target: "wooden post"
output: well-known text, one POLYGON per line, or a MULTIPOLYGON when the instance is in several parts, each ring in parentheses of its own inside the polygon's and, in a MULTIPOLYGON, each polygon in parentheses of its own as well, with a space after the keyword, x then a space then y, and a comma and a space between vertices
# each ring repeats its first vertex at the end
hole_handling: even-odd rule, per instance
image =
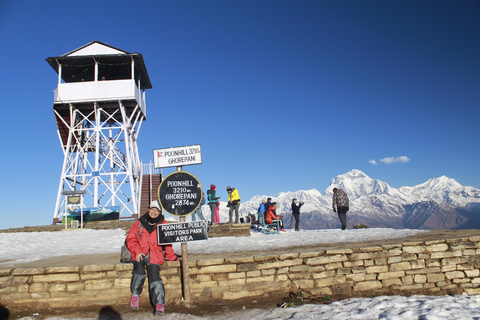
MULTIPOLYGON (((190 307, 191 300, 190 291, 189 272, 188 259, 188 255, 187 242, 181 242, 182 266, 183 287, 184 297, 184 302, 186 306, 186 307, 190 307)), ((185 216, 181 216, 180 218, 180 222, 186 222, 186 218, 185 216)), ((177 166, 177 171, 182 171, 182 167, 180 165, 178 168, 177 166)))
MULTIPOLYGON (((191 300, 190 293, 189 270, 188 261, 188 257, 187 242, 182 242, 181 244, 182 264, 182 268, 184 296, 184 300, 188 308, 190 305, 191 300)), ((186 222, 186 220, 185 216, 181 216, 183 217, 180 217, 180 222, 186 222)))

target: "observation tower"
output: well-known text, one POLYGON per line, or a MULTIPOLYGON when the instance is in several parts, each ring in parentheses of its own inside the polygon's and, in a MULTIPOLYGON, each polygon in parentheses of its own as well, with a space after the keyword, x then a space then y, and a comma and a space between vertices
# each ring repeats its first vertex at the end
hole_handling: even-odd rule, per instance
POLYGON ((138 53, 130 53, 97 41, 93 41, 77 49, 57 57, 50 57, 45 59, 58 74, 58 82, 54 94, 53 112, 64 157, 53 219, 53 224, 61 222, 62 217, 67 211, 67 194, 77 191, 85 193, 81 207, 100 208, 119 206, 120 217, 138 217, 140 210, 140 202, 142 178, 142 166, 138 153, 137 141, 141 125, 146 118, 145 90, 152 88, 142 55, 138 53))

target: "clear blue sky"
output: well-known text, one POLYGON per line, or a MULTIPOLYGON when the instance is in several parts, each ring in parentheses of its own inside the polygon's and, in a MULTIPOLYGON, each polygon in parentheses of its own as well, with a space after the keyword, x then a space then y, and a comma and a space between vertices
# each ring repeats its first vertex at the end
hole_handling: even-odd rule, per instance
POLYGON ((63 156, 57 134, 52 107, 57 75, 44 58, 61 55, 96 40, 126 51, 142 53, 153 87, 146 94, 148 120, 142 124, 138 145, 142 162, 151 162, 153 149, 198 144, 202 145, 203 164, 183 168, 198 177, 205 187, 215 183, 223 200, 227 197, 226 186, 236 187, 245 202, 255 195, 271 195, 281 192, 316 188, 323 193, 331 179, 352 169, 358 169, 395 187, 412 186, 443 175, 456 179, 460 184, 480 187, 480 1, 273 1, 196 1, 43 1, 3 0, 0 4, 1 69, 0 74, 1 111, 0 126, 0 228, 46 224, 52 221, 63 156))

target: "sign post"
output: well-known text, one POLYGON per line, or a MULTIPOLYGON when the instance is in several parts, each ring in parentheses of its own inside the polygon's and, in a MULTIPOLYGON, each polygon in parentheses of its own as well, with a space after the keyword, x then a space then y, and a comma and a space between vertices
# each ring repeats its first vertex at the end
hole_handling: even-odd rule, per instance
MULTIPOLYGON (((180 226, 174 226, 175 230, 166 230, 170 228, 168 224, 158 227, 159 240, 159 244, 164 240, 159 238, 163 231, 178 231, 171 234, 182 236, 176 239, 181 242, 183 278, 184 299, 188 307, 191 301, 190 292, 187 241, 191 238, 195 232, 201 233, 201 230, 189 231, 185 231, 177 232, 180 230, 189 230, 185 216, 195 211, 201 203, 202 197, 202 190, 201 185, 197 178, 189 173, 182 171, 182 167, 178 165, 177 171, 167 176, 160 185, 158 191, 160 204, 163 210, 172 215, 180 217, 180 226), (191 233, 186 236, 185 232, 191 233)), ((201 229, 200 224, 195 228, 195 224, 193 229, 201 229)), ((205 225, 202 229, 206 229, 205 225)))
POLYGON ((158 225, 158 244, 169 244, 173 243, 193 241, 202 240, 207 240, 208 236, 206 221, 202 220, 200 221, 184 222, 176 223, 162 224, 158 225))
MULTIPOLYGON (((81 220, 80 221, 81 227, 83 230, 83 197, 86 193, 86 190, 73 190, 71 191, 63 191, 62 194, 64 197, 68 197, 67 200, 67 204, 80 205, 81 220), (75 197, 79 197, 79 199, 77 198, 72 198, 75 197)), ((66 211, 64 215, 65 217, 65 229, 67 229, 68 219, 67 206, 65 206, 66 211)))
POLYGON ((181 169, 178 171, 182 171, 181 167, 187 165, 201 164, 202 162, 201 145, 190 145, 190 146, 167 148, 163 149, 157 149, 153 150, 154 168, 176 167, 181 169))

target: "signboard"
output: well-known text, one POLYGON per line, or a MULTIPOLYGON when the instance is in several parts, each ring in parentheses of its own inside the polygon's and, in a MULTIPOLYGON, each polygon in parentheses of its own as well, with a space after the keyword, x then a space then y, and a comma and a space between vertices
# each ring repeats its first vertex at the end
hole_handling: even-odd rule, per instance
POLYGON ((192 222, 174 223, 160 224, 157 226, 158 242, 159 245, 163 244, 183 242, 201 240, 207 240, 208 236, 206 222, 204 221, 194 221, 192 222))
POLYGON ((158 190, 160 204, 164 211, 175 216, 184 216, 190 214, 195 211, 200 204, 202 199, 202 189, 200 183, 196 177, 187 172, 181 171, 177 171, 167 176, 161 183, 158 190))
POLYGON ((82 204, 81 203, 81 196, 68 196, 67 199, 67 204, 76 205, 82 204))
POLYGON ((159 168, 192 165, 197 164, 201 164, 202 162, 201 145, 191 145, 189 146, 177 147, 162 149, 157 149, 153 150, 154 168, 158 169, 159 168))
POLYGON ((83 208, 77 209, 73 211, 70 211, 70 217, 75 220, 86 222, 91 221, 101 221, 120 220, 120 206, 111 206, 109 207, 101 207, 83 208))

